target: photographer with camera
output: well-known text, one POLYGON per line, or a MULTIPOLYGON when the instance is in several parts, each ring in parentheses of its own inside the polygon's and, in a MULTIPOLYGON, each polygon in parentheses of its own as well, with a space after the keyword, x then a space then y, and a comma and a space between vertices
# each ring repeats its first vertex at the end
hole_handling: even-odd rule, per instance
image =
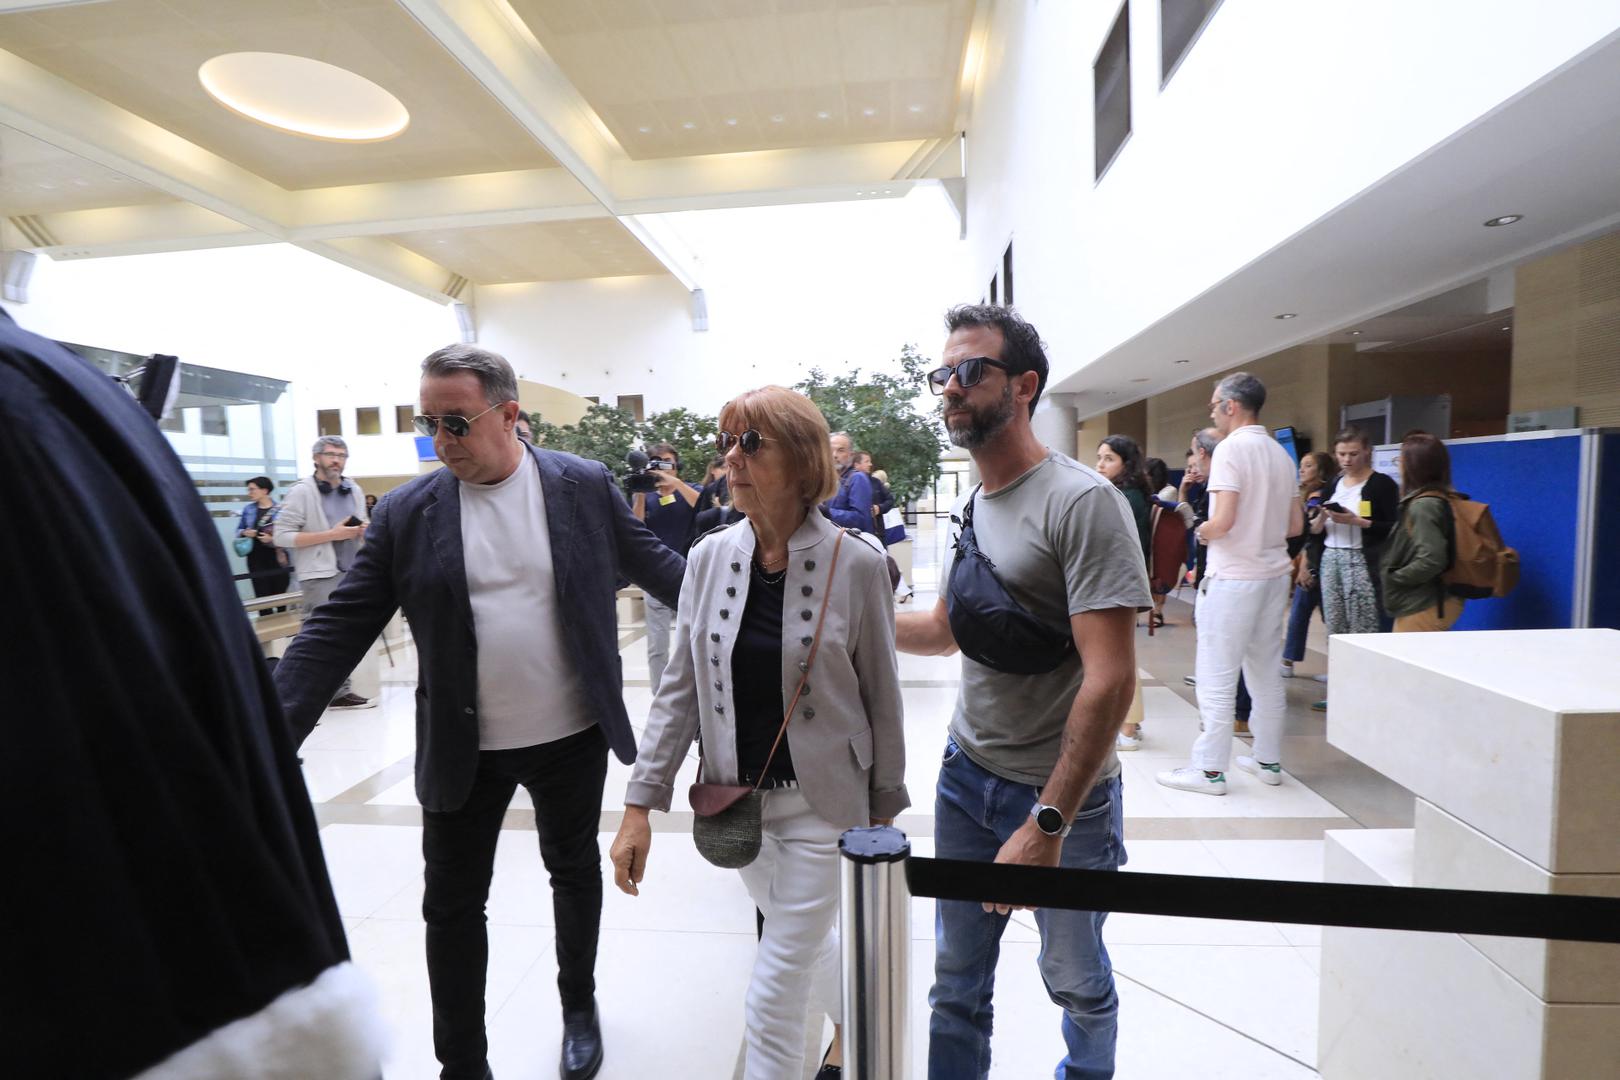
MULTIPOLYGON (((365 496, 358 483, 342 474, 349 457, 345 441, 336 436, 320 436, 313 445, 314 475, 300 479, 286 496, 271 539, 274 545, 289 552, 303 596, 302 613, 306 622, 315 610, 331 598, 353 563, 368 521, 365 496)), ((352 692, 350 680, 344 679, 328 709, 358 709, 371 707, 376 703, 352 692)))
MULTIPOLYGON (((643 521, 664 545, 684 557, 693 540, 700 491, 679 479, 679 454, 669 443, 657 443, 644 452, 632 451, 626 458, 631 470, 627 486, 631 493, 631 510, 637 519, 643 521)), ((674 615, 673 609, 648 594, 645 598, 649 684, 656 696, 668 656, 670 630, 674 615)))

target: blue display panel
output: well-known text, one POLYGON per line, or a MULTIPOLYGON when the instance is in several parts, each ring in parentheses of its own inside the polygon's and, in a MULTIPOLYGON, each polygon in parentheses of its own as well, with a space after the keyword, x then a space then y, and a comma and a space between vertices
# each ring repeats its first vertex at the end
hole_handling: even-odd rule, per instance
POLYGON ((1522 574, 1518 588, 1506 598, 1471 601, 1457 625, 1457 629, 1534 629, 1565 628, 1572 625, 1580 472, 1580 435, 1545 438, 1450 444, 1454 486, 1474 499, 1488 503, 1506 544, 1519 550, 1522 574))
POLYGON ((1620 572, 1616 572, 1616 557, 1620 555, 1620 434, 1606 434, 1599 437, 1599 476, 1594 511, 1596 518, 1596 533, 1594 547, 1591 626, 1620 629, 1620 572))
POLYGON ((1274 436, 1276 440, 1289 454, 1297 467, 1300 457, 1295 434, 1295 430, 1292 426, 1275 429, 1274 436))

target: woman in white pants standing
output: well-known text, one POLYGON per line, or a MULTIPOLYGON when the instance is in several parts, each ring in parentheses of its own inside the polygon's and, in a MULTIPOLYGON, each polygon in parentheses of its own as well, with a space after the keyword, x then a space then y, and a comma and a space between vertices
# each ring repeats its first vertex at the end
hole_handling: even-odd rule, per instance
MULTIPOLYGON (((890 822, 906 805, 901 699, 895 656, 893 606, 886 562, 880 553, 836 527, 818 509, 838 486, 825 420, 807 397, 778 386, 740 395, 721 410, 718 443, 727 458, 731 496, 745 520, 708 534, 691 548, 663 680, 653 704, 626 799, 625 817, 611 852, 617 886, 635 896, 650 849, 649 810, 669 810, 676 776, 701 725, 702 782, 752 787, 763 795, 761 850, 739 873, 765 921, 746 1001, 747 1080, 799 1080, 805 1068, 804 1033, 811 1005, 839 1020, 837 950, 838 838, 845 829, 890 822)), ((822 1077, 838 1076, 836 1064, 825 1060, 822 1077)))

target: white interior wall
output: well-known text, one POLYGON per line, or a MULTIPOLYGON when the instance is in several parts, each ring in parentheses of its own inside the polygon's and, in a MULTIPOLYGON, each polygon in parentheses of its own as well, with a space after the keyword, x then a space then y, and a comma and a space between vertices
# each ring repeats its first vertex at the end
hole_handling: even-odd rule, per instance
POLYGON ((995 4, 986 55, 972 108, 968 163, 968 257, 964 288, 982 292, 1009 237, 1015 237, 1015 299, 1051 344, 1055 378, 1065 378, 1620 29, 1620 5, 1610 0, 1552 0, 1532 7, 1521 0, 1350 0, 1226 0, 1161 93, 1157 1, 1131 2, 1132 134, 1100 182, 1093 183, 1092 64, 1120 4, 1002 2, 995 4))

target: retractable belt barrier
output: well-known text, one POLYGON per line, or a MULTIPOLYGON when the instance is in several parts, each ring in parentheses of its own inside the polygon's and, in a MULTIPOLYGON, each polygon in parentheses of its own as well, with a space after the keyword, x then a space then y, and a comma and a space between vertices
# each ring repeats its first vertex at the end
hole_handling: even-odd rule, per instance
POLYGON ((1354 885, 1053 868, 912 857, 906 860, 906 880, 913 896, 1034 907, 1233 920, 1596 942, 1620 943, 1620 899, 1393 886, 1354 885))
POLYGON ((889 1080, 909 1076, 909 899, 914 896, 1009 906, 1574 941, 1620 943, 1620 899, 1410 887, 1334 884, 1022 866, 912 856, 905 835, 892 827, 850 830, 843 835, 841 875, 845 1080, 889 1080))

